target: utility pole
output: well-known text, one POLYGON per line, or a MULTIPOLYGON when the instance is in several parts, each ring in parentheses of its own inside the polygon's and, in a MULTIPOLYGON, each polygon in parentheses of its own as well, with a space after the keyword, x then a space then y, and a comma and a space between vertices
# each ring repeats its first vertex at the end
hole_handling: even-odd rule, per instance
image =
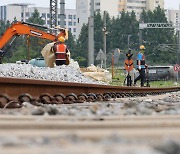
POLYGON ((60 26, 61 28, 65 28, 65 0, 60 0, 60 26))
POLYGON ((89 67, 92 63, 94 66, 94 0, 91 0, 91 8, 89 20, 88 25, 88 65, 89 67))
POLYGON ((140 47, 143 43, 141 42, 143 42, 142 37, 142 29, 139 29, 139 45, 140 47))
POLYGON ((106 21, 106 11, 104 11, 104 20, 103 18, 104 25, 103 29, 104 35, 104 47, 105 61, 104 66, 106 70, 106 62, 107 58, 106 51, 106 42, 107 44, 106 39, 107 32, 106 21))

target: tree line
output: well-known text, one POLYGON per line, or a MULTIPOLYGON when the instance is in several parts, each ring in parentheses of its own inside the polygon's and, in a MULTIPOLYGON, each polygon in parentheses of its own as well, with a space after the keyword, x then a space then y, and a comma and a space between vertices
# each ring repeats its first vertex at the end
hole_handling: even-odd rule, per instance
MULTIPOLYGON (((134 11, 130 12, 123 12, 116 18, 110 18, 109 14, 106 15, 106 22, 108 34, 107 35, 107 66, 111 66, 111 61, 112 53, 114 49, 119 48, 121 52, 119 61, 118 65, 123 65, 123 59, 126 58, 125 55, 128 51, 128 47, 132 48, 131 49, 133 54, 134 54, 133 59, 136 59, 136 55, 139 49, 139 23, 168 23, 164 10, 159 7, 152 11, 142 11, 139 22, 137 19, 134 11), (129 47, 128 45, 128 36, 129 37, 129 47)), ((144 29, 142 32, 143 44, 146 48, 145 54, 147 60, 150 65, 162 65, 175 64, 177 60, 177 35, 175 29, 144 29)), ((5 54, 4 62, 14 62, 21 59, 27 59, 29 55, 31 59, 34 58, 41 57, 41 49, 50 41, 43 41, 39 38, 31 37, 29 41, 26 36, 20 36, 11 46, 7 51, 6 56, 5 54)), ((69 38, 66 43, 71 51, 71 56, 74 60, 78 61, 79 65, 83 67, 87 66, 88 54, 88 24, 84 24, 82 27, 81 32, 78 39, 75 41, 70 31, 69 34, 69 38)), ((94 26, 95 59, 100 49, 103 49, 103 17, 100 12, 96 12, 94 18, 94 26)), ((32 17, 28 18, 28 22, 43 25, 44 23, 36 9, 32 17)), ((4 34, 3 33, 10 25, 9 21, 5 22, 0 20, 0 35, 4 34)), ((101 63, 99 61, 95 61, 95 64, 101 63)))

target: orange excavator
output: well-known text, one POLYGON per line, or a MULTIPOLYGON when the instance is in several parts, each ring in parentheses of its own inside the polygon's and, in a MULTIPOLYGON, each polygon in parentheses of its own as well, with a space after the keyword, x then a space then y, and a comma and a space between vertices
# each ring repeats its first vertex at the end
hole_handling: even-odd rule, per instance
POLYGON ((63 28, 56 29, 60 31, 59 34, 52 34, 48 32, 41 30, 36 28, 40 28, 48 30, 48 27, 47 27, 40 25, 24 22, 17 22, 13 24, 4 32, 4 33, 0 39, 0 63, 2 63, 2 59, 6 52, 5 47, 8 43, 8 46, 12 46, 11 45, 15 39, 16 38, 21 35, 25 35, 32 36, 36 37, 53 41, 56 41, 60 36, 64 36, 67 40, 68 38, 68 32, 63 28))

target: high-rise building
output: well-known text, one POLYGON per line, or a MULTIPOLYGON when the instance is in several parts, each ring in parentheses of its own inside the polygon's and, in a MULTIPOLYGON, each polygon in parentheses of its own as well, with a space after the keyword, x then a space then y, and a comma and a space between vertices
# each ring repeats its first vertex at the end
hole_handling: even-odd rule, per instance
MULTIPOLYGON (((46 7, 36 7, 32 4, 19 3, 17 4, 9 4, 5 6, 0 6, 0 20, 4 20, 5 21, 9 20, 11 22, 16 18, 17 21, 27 21, 28 18, 31 17, 35 9, 37 9, 39 13, 41 18, 44 22, 44 25, 49 27, 50 25, 50 9, 46 7)), ((76 10, 74 9, 66 9, 65 12, 65 28, 67 28, 71 32, 75 39, 76 37, 77 39, 77 28, 76 30, 77 23, 77 19, 76 10)), ((58 23, 56 24, 60 25, 60 9, 58 9, 58 23)))
MULTIPOLYGON (((90 15, 90 10, 91 0, 76 0, 77 17, 78 20, 77 25, 77 34, 79 34, 81 30, 83 24, 87 24, 88 23, 88 19, 90 15)), ((111 17, 117 17, 119 14, 119 10, 118 6, 119 0, 94 0, 94 6, 95 12, 100 12, 102 14, 105 12, 103 11, 107 11, 111 17)))
POLYGON ((150 10, 152 11, 153 10, 157 7, 160 6, 162 8, 164 8, 164 0, 119 0, 119 12, 123 11, 124 10, 126 12, 130 12, 134 11, 136 14, 137 19, 140 19, 140 15, 143 10, 143 9, 147 11, 150 10))
MULTIPOLYGON (((143 10, 154 10, 158 5, 162 8, 164 8, 164 0, 94 0, 94 5, 95 11, 100 11, 102 15, 104 11, 107 11, 111 17, 117 17, 123 10, 126 12, 130 12, 134 11, 136 13, 137 19, 140 19, 140 15, 143 10)), ((88 22, 88 18, 90 15, 90 8, 91 0, 76 0, 77 18, 78 19, 77 26, 77 34, 79 35, 80 32, 83 24, 87 24, 88 22)))
POLYGON ((180 10, 166 10, 166 16, 169 22, 172 22, 175 26, 179 26, 180 22, 180 10))

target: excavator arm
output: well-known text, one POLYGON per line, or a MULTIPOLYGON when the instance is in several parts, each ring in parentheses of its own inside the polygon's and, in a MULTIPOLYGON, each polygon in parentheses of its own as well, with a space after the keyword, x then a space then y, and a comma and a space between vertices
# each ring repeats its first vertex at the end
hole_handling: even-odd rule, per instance
POLYGON ((21 22, 17 22, 14 24, 10 26, 4 33, 0 39, 0 59, 4 56, 4 52, 3 49, 7 43, 11 41, 14 38, 12 37, 23 35, 28 35, 36 37, 53 41, 57 40, 58 37, 63 36, 67 39, 68 39, 68 34, 66 30, 64 29, 59 29, 60 31, 61 32, 57 35, 46 32, 42 30, 37 29, 36 27, 46 28, 46 29, 48 28, 40 25, 37 25, 29 23, 21 22))

